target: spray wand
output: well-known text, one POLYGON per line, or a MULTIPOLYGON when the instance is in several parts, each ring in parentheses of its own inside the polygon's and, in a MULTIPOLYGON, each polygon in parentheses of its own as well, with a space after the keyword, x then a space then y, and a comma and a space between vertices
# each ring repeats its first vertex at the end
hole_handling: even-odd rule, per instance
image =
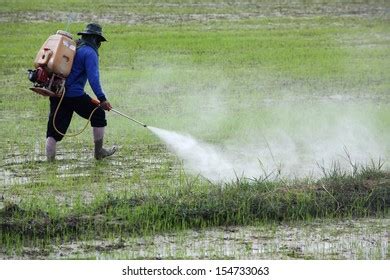
POLYGON ((115 109, 111 109, 110 111, 112 111, 124 117, 125 117, 134 122, 141 125, 146 128, 147 126, 147 125, 142 123, 138 121, 133 118, 130 117, 125 114, 122 113, 115 109))
MULTIPOLYGON (((110 111, 112 111, 132 121, 140 125, 141 125, 146 128, 147 126, 147 125, 133 118, 132 118, 129 116, 117 110, 112 108, 110 111)), ((99 106, 100 106, 100 101, 95 99, 92 99, 91 102, 96 105, 99 106)))

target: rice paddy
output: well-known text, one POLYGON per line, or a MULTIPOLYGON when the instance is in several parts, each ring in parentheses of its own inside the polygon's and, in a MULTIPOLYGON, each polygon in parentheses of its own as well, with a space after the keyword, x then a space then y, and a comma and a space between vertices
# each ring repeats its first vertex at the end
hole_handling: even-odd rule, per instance
MULTIPOLYGON (((256 1, 236 2, 222 1, 151 1, 147 4, 130 1, 93 1, 94 11, 89 1, 32 1, 3 2, 0 8, 1 87, 0 92, 0 259, 389 259, 390 139, 389 55, 389 4, 379 1, 294 1, 290 2, 256 1), (203 171, 214 169, 211 165, 199 170, 173 151, 151 132, 109 112, 105 145, 119 145, 119 151, 110 159, 94 161, 92 133, 88 130, 78 137, 65 139, 59 144, 56 163, 46 163, 44 146, 49 101, 29 91, 30 84, 26 74, 41 44, 58 29, 66 29, 74 35, 89 21, 99 21, 108 40, 99 51, 102 85, 112 105, 119 110, 151 126, 188 135, 216 149, 234 166, 235 176, 212 181, 203 171)), ((71 131, 78 131, 86 122, 76 115, 72 120, 71 131)))

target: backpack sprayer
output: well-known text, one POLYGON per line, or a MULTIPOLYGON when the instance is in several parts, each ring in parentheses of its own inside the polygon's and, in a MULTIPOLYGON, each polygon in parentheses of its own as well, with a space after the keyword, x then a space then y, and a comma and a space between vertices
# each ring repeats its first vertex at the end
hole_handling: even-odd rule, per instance
MULTIPOLYGON (((28 70, 28 79, 35 84, 29 89, 36 93, 45 96, 61 98, 56 109, 53 119, 53 125, 55 130, 61 135, 65 136, 65 134, 61 132, 56 128, 55 123, 56 116, 64 96, 65 90, 65 82, 67 77, 70 73, 73 64, 73 60, 76 52, 76 43, 73 39, 72 35, 66 31, 58 30, 56 34, 52 35, 47 39, 38 52, 34 61, 35 70, 28 70)), ((92 103, 98 106, 92 111, 84 128, 78 133, 66 136, 75 136, 83 132, 86 128, 93 114, 100 107, 100 101, 92 99, 92 103)), ((114 109, 110 110, 144 127, 148 127, 146 125, 114 109)))
POLYGON ((65 80, 70 73, 76 51, 76 44, 70 33, 61 30, 57 30, 56 34, 52 35, 47 39, 38 52, 34 61, 35 70, 28 70, 29 74, 28 75, 29 80, 34 83, 34 87, 29 88, 33 91, 44 96, 48 96, 61 97, 64 92, 65 80))

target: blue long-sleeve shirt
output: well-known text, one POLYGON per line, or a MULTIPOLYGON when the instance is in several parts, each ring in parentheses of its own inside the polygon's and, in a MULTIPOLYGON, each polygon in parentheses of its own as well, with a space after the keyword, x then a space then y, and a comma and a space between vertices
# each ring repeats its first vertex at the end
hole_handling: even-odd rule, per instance
POLYGON ((97 51, 91 47, 87 45, 83 45, 77 49, 74 59, 71 71, 65 82, 65 97, 76 97, 81 96, 86 93, 84 93, 84 88, 86 84, 87 80, 97 98, 102 102, 106 100, 106 98, 101 86, 100 82, 99 73, 99 64, 97 51))

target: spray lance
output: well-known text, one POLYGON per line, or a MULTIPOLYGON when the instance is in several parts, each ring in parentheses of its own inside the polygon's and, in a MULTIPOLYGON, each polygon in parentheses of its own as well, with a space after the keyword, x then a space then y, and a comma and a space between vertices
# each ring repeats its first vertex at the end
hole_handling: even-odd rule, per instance
MULTIPOLYGON (((112 111, 132 121, 146 128, 147 128, 147 125, 133 118, 132 118, 129 116, 115 109, 111 108, 110 112, 111 111, 112 111)), ((95 99, 91 99, 91 102, 95 105, 99 107, 100 105, 100 101, 95 99)))

